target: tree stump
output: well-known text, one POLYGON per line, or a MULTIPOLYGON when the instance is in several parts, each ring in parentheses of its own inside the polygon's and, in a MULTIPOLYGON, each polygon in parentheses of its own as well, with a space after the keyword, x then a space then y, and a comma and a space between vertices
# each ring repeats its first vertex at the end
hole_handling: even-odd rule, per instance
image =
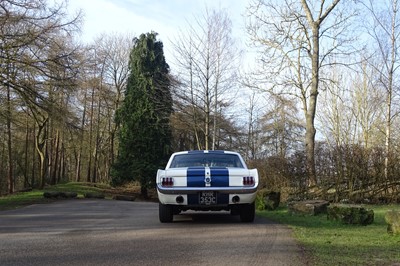
POLYGON ((327 210, 328 214, 327 215, 328 220, 334 220, 339 221, 345 224, 352 224, 365 225, 372 224, 374 220, 374 214, 373 210, 365 209, 364 207, 357 205, 334 204, 336 205, 330 205, 327 210))
POLYGON ((272 191, 264 189, 258 191, 257 196, 257 201, 258 201, 257 205, 258 210, 274 210, 279 206, 280 202, 280 192, 272 191))
POLYGON ((106 196, 102 193, 92 192, 88 192, 84 194, 84 197, 87 198, 104 199, 105 197, 106 196))
POLYGON ((329 202, 324 200, 308 200, 304 201, 292 202, 288 204, 288 209, 290 214, 294 214, 307 215, 314 216, 320 214, 326 213, 329 202))
POLYGON ((77 193, 75 192, 61 192, 61 197, 64 198, 75 198, 77 197, 77 193))
POLYGON ((112 197, 114 198, 112 199, 116 200, 131 201, 135 201, 136 197, 132 196, 122 195, 116 195, 112 197))
POLYGON ((65 192, 49 191, 45 191, 43 194, 44 197, 47 198, 51 198, 55 199, 62 198, 67 199, 71 198, 75 198, 77 197, 77 193, 75 192, 65 192))
POLYGON ((278 208, 280 203, 280 196, 281 196, 280 192, 272 191, 271 191, 265 194, 264 201, 266 209, 270 210, 274 210, 278 208))
POLYGON ((52 191, 46 191, 43 193, 43 197, 46 198, 50 198, 54 199, 55 198, 59 198, 60 196, 60 192, 52 191))
POLYGON ((399 235, 400 233, 400 211, 390 210, 385 215, 385 220, 388 225, 387 228, 387 232, 392 235, 399 235))

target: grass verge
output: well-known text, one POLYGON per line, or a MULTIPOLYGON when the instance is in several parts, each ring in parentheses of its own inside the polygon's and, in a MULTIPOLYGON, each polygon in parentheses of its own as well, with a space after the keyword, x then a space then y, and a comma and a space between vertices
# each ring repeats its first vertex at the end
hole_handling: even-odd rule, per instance
POLYGON ((280 208, 275 211, 262 211, 257 214, 266 217, 277 222, 289 225, 293 230, 296 238, 311 254, 311 260, 314 265, 392 265, 396 263, 400 263, 400 236, 392 236, 387 233, 387 226, 384 220, 385 212, 393 209, 400 210, 400 205, 390 205, 388 206, 366 206, 370 209, 373 209, 375 218, 373 224, 366 226, 345 225, 334 221, 328 221, 326 215, 312 216, 300 216, 290 215, 286 208, 280 208))
POLYGON ((53 186, 49 186, 42 190, 34 190, 26 192, 21 192, 1 197, 0 198, 0 210, 7 210, 14 209, 25 206, 33 204, 38 204, 52 202, 55 200, 53 199, 48 199, 43 197, 43 193, 46 191, 65 192, 75 192, 78 194, 78 198, 83 198, 85 193, 100 193, 104 194, 106 198, 110 198, 114 195, 119 194, 133 193, 132 190, 122 188, 118 189, 114 189, 107 185, 103 184, 99 184, 76 182, 69 182, 71 183, 60 184, 53 186))

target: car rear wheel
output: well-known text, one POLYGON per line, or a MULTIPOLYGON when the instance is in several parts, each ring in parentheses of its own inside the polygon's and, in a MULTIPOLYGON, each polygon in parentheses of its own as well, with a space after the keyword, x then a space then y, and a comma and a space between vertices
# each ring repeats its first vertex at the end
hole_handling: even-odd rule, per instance
POLYGON ((173 209, 171 205, 167 205, 160 203, 159 204, 159 219, 161 223, 169 223, 173 221, 173 209))
POLYGON ((240 213, 240 218, 242 222, 253 222, 255 217, 255 204, 254 202, 250 204, 245 204, 241 206, 240 213))

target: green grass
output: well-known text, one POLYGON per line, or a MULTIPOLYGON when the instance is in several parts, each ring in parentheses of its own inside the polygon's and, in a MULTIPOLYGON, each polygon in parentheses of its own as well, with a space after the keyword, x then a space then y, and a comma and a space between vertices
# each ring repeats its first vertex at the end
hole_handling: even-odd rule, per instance
POLYGON ((326 215, 312 216, 302 216, 290 215, 285 208, 281 208, 275 211, 266 211, 258 212, 260 215, 281 223, 289 225, 293 230, 296 238, 311 254, 313 265, 390 265, 400 262, 400 235, 392 236, 387 233, 387 225, 384 220, 384 216, 387 211, 393 209, 400 210, 400 205, 393 205, 389 206, 366 206, 366 208, 373 209, 375 218, 373 224, 367 226, 345 225, 338 222, 327 220, 326 215))
POLYGON ((76 182, 68 182, 70 183, 60 184, 56 185, 44 190, 45 191, 51 191, 66 192, 70 192, 72 191, 78 193, 78 196, 82 196, 82 198, 85 193, 91 192, 89 193, 103 193, 105 189, 109 189, 111 188, 109 185, 101 184, 86 183, 76 182))
MULTIPOLYGON (((98 184, 94 185, 90 183, 87 183, 69 182, 71 183, 59 184, 54 186, 48 187, 42 190, 34 190, 27 192, 16 193, 8 196, 0 197, 0 211, 5 210, 14 209, 28 205, 46 203, 55 201, 52 199, 47 199, 42 196, 45 191, 68 192, 75 192, 78 194, 78 198, 83 198, 84 194, 89 192, 96 193, 104 193, 104 190, 111 188, 107 185, 98 184)), ((105 193, 106 197, 111 197, 105 193)))
POLYGON ((29 192, 24 192, 13 194, 8 196, 0 197, 0 210, 4 210, 13 209, 20 207, 37 203, 45 203, 50 201, 47 199, 43 198, 43 191, 34 190, 29 192))

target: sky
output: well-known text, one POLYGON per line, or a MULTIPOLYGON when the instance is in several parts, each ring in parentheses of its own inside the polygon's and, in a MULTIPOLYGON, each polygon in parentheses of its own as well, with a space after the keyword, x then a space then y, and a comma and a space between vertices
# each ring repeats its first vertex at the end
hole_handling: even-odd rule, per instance
POLYGON ((103 33, 130 33, 137 37, 143 33, 154 31, 158 33, 158 39, 163 42, 167 61, 169 56, 172 56, 169 43, 174 40, 175 36, 182 30, 195 20, 193 19, 202 15, 206 8, 213 9, 222 9, 226 10, 232 22, 233 28, 233 37, 236 38, 239 45, 243 45, 244 23, 243 15, 246 9, 247 1, 241 0, 153 0, 149 1, 145 0, 69 0, 68 11, 72 14, 81 9, 84 14, 84 23, 81 36, 82 41, 89 43, 93 41, 95 37, 103 33))

